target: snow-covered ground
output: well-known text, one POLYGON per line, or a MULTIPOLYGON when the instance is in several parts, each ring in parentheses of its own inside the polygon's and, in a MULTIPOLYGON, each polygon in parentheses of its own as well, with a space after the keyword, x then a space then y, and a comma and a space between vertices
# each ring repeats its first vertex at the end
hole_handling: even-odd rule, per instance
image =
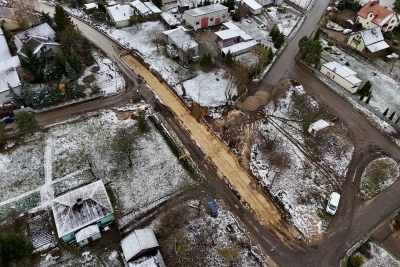
POLYGON ((310 10, 313 6, 317 0, 291 0, 289 1, 305 9, 310 10))
MULTIPOLYGON (((285 4, 280 5, 279 7, 275 6, 268 7, 266 12, 268 16, 272 19, 280 31, 285 37, 289 37, 296 26, 298 26, 301 21, 302 18, 301 13, 296 10, 290 6, 285 4), (282 9, 282 8, 286 9, 285 10, 284 12, 278 11, 282 9)), ((264 15, 264 14, 259 18, 262 19, 264 15)))
POLYGON ((306 139, 311 137, 305 136, 300 123, 293 121, 286 121, 293 119, 290 112, 296 112, 291 101, 292 90, 282 99, 275 110, 272 101, 266 108, 266 112, 269 116, 267 123, 260 124, 259 131, 252 149, 250 167, 251 171, 259 180, 261 184, 267 187, 273 195, 279 198, 291 215, 293 222, 307 239, 322 233, 327 225, 320 218, 324 213, 327 198, 332 191, 340 190, 342 183, 347 172, 347 167, 351 159, 354 148, 347 138, 341 134, 342 130, 340 125, 335 125, 313 146, 318 146, 318 151, 311 151, 307 148, 306 139), (271 148, 264 145, 272 139, 275 147, 273 153, 270 152, 271 148), (319 159, 319 165, 310 160, 305 153, 319 159), (330 171, 324 171, 320 166, 328 167, 330 171), (336 179, 335 175, 341 177, 336 179))
POLYGON ((384 249, 378 245, 373 242, 370 242, 371 248, 371 253, 372 257, 369 259, 365 259, 364 257, 364 263, 360 266, 365 267, 399 267, 400 265, 400 261, 399 261, 394 258, 384 249))
MULTIPOLYGON (((380 0, 378 1, 381 6, 386 6, 390 8, 391 9, 393 9, 393 5, 394 7, 395 0, 380 0)), ((359 2, 362 6, 366 4, 369 0, 360 0, 359 2)))

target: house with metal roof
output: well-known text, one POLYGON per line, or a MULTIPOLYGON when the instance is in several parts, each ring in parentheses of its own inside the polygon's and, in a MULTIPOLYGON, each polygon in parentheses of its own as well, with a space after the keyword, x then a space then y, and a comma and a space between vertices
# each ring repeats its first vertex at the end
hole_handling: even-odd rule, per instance
POLYGON ((205 28, 211 26, 217 25, 227 21, 228 17, 228 8, 220 4, 212 4, 214 5, 209 5, 197 8, 186 10, 183 15, 186 24, 196 30, 201 28, 205 28))
POLYGON ((103 182, 100 180, 77 189, 60 196, 52 200, 52 209, 55 223, 58 235, 64 242, 76 241, 81 246, 85 245, 101 237, 100 228, 113 222, 114 218, 112 205, 103 182))
POLYGON ((379 27, 375 27, 375 28, 365 30, 358 32, 352 33, 349 38, 347 44, 359 51, 362 52, 366 50, 373 53, 384 49, 389 48, 389 46, 384 39, 383 35, 380 28, 379 27))
POLYGON ((126 261, 128 262, 137 258, 144 254, 149 252, 158 248, 159 244, 152 229, 150 228, 143 229, 139 229, 134 231, 127 236, 121 240, 121 245, 124 256, 126 261))
POLYGON ((356 24, 361 23, 363 28, 369 29, 373 28, 378 27, 384 32, 392 31, 394 27, 399 24, 399 19, 395 11, 391 10, 386 6, 380 6, 377 2, 373 1, 369 1, 358 11, 357 15, 356 24))
POLYGON ((186 62, 192 60, 198 56, 198 45, 182 28, 178 27, 178 28, 166 31, 163 32, 163 37, 167 45, 167 52, 171 58, 179 57, 182 62, 186 62))
POLYGON ((115 27, 118 28, 129 26, 131 23, 130 19, 133 14, 134 14, 133 9, 130 5, 122 5, 119 4, 115 5, 106 7, 106 11, 111 20, 115 23, 115 27))
POLYGON ((177 26, 181 24, 179 21, 172 13, 168 12, 162 12, 161 14, 161 18, 162 20, 166 25, 168 29, 173 29, 177 27, 177 26))
POLYGON ((334 61, 323 64, 320 71, 324 74, 329 78, 334 81, 341 86, 352 93, 358 92, 357 91, 361 83, 361 80, 356 77, 357 73, 347 67, 340 64, 334 61))
POLYGON ((55 41, 55 31, 46 23, 37 26, 20 33, 13 37, 13 41, 17 48, 17 52, 19 55, 26 56, 25 51, 27 47, 30 47, 35 55, 38 57, 42 55, 47 56, 60 52, 60 44, 55 41))
POLYGON ((240 42, 244 42, 252 40, 253 38, 244 31, 237 26, 232 22, 228 21, 228 22, 223 23, 223 30, 215 32, 216 37, 215 41, 222 47, 225 47, 233 45, 240 42))
POLYGON ((261 14, 262 10, 262 6, 257 2, 253 0, 240 0, 240 4, 243 6, 247 7, 251 13, 257 15, 257 14, 261 14))

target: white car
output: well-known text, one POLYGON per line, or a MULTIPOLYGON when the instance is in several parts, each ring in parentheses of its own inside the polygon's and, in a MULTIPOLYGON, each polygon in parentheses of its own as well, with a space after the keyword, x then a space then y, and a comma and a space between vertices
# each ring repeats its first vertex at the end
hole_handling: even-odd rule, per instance
POLYGON ((334 215, 336 212, 338 208, 338 206, 340 199, 340 194, 334 192, 330 195, 326 209, 327 213, 334 215))
POLYGON ((345 29, 345 31, 344 29, 342 33, 347 35, 352 33, 353 31, 350 29, 345 29))
POLYGON ((348 19, 349 20, 346 20, 349 24, 354 25, 354 22, 352 20, 348 19))

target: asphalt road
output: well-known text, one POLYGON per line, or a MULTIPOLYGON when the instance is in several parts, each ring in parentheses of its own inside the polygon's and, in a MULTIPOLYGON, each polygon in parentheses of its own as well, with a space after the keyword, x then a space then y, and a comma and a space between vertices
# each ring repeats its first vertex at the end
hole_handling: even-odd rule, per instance
MULTIPOLYGON (((308 73, 302 71, 293 60, 298 51, 297 42, 302 36, 307 35, 313 30, 320 15, 327 6, 328 0, 319 1, 310 12, 304 24, 286 50, 276 62, 267 76, 259 86, 264 90, 276 83, 284 74, 288 78, 293 78, 299 80, 311 94, 324 103, 328 103, 348 126, 355 141, 355 152, 343 188, 340 208, 333 220, 324 240, 312 246, 308 244, 294 241, 297 246, 289 247, 281 244, 268 254, 279 266, 336 266, 346 251, 364 235, 371 231, 380 221, 384 219, 400 206, 397 202, 393 201, 400 194, 400 182, 398 181, 378 197, 365 204, 356 203, 356 193, 361 173, 364 167, 369 161, 383 153, 400 161, 400 149, 391 140, 381 133, 367 120, 336 94, 308 73), (353 173, 357 174, 353 182, 353 173)), ((211 182, 219 189, 221 196, 227 205, 242 222, 255 240, 268 252, 279 243, 269 230, 260 225, 251 213, 247 210, 218 176, 213 168, 207 161, 190 136, 175 118, 169 109, 154 99, 151 92, 141 87, 140 97, 151 100, 157 111, 163 115, 186 147, 194 161, 199 165, 207 178, 211 182)), ((86 112, 114 106, 127 102, 130 97, 137 97, 132 90, 128 91, 112 97, 55 110, 37 115, 38 120, 43 125, 61 121, 86 112)), ((119 59, 117 45, 102 34, 77 20, 73 21, 91 42, 100 47, 109 56, 112 61, 117 62, 122 73, 132 81, 131 87, 137 87, 136 78, 133 72, 119 59)), ((42 4, 41 8, 47 13, 53 9, 42 4)))

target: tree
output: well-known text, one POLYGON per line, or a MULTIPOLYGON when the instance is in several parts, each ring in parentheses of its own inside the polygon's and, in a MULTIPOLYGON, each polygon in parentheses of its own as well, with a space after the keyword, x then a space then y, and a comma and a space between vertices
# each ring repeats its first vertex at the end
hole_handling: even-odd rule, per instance
POLYGON ((203 55, 200 61, 200 65, 203 66, 208 66, 212 64, 213 62, 212 57, 210 52, 204 54, 203 55))
POLYGON ((141 132, 147 132, 149 129, 148 124, 146 119, 146 115, 145 112, 142 111, 138 113, 137 122, 137 127, 140 133, 141 132))
POLYGON ((394 118, 395 112, 394 112, 390 115, 389 119, 392 120, 394 118))
MULTIPOLYGON (((62 6, 58 5, 55 6, 54 21, 55 25, 54 29, 56 32, 56 33, 59 33, 66 29, 69 26, 73 25, 70 17, 68 13, 64 10, 62 6)), ((57 35, 57 39, 59 39, 59 38, 58 34, 57 35)))
POLYGON ((77 79, 76 75, 77 77, 75 70, 70 66, 71 65, 67 62, 66 61, 65 68, 66 77, 72 81, 74 81, 77 79))
POLYGON ((355 253, 357 254, 353 254, 349 259, 348 262, 348 266, 351 267, 360 267, 362 265, 363 261, 363 256, 359 253, 355 253))
POLYGON ((234 63, 234 59, 233 55, 230 51, 229 49, 227 54, 226 54, 224 58, 224 62, 230 67, 232 67, 234 63))
POLYGON ((152 0, 153 4, 157 6, 159 8, 163 7, 162 6, 162 0, 152 0))
POLYGON ((320 56, 322 52, 322 46, 319 40, 312 40, 307 36, 305 36, 300 39, 298 44, 301 55, 301 59, 307 62, 305 63, 318 65, 320 61, 320 56))
POLYGON ((22 111, 18 113, 17 112, 16 117, 17 121, 16 122, 17 127, 19 131, 23 134, 24 134, 36 131, 40 129, 40 127, 37 120, 36 119, 34 114, 30 112, 24 111, 22 111))
POLYGON ((369 102, 371 98, 371 96, 369 96, 366 101, 366 102, 364 103, 369 104, 369 102))
POLYGON ((389 110, 389 108, 388 108, 384 111, 383 116, 386 116, 389 110))
POLYGON ((369 80, 368 80, 359 91, 359 92, 362 96, 369 95, 370 93, 370 89, 372 85, 369 80))
POLYGON ((278 34, 274 41, 274 46, 276 49, 280 49, 281 47, 284 43, 285 42, 283 34, 278 31, 278 34))
POLYGON ((227 8, 228 6, 228 11, 234 10, 235 8, 235 0, 229 0, 222 2, 222 5, 226 6, 227 8))
MULTIPOLYGON (((4 143, 6 139, 6 124, 2 122, 0 122, 0 147, 3 147, 4 145, 4 143)), ((1 252, 1 248, 0 249, 0 254, 1 252)), ((1 243, 0 245, 1 246, 1 243)))
POLYGON ((24 53, 27 57, 21 56, 20 57, 21 67, 26 69, 30 71, 33 75, 35 80, 37 81, 41 81, 42 79, 42 73, 41 73, 43 65, 41 59, 36 56, 33 52, 32 48, 28 46, 26 46, 24 53))
POLYGON ((40 14, 40 19, 42 23, 46 23, 50 25, 49 26, 53 27, 54 22, 52 18, 49 13, 45 13, 43 10, 40 14))
POLYGON ((33 252, 33 246, 30 242, 26 240, 24 236, 15 234, 11 232, 7 233, 0 233, 0 266, 9 266, 12 262, 16 263, 24 258, 31 256, 33 252))
POLYGON ((128 127, 130 128, 119 128, 116 133, 112 141, 111 147, 112 147, 119 161, 127 157, 129 162, 129 167, 132 167, 133 164, 131 156, 133 150, 136 142, 136 137, 137 139, 136 133, 132 127, 128 127))

